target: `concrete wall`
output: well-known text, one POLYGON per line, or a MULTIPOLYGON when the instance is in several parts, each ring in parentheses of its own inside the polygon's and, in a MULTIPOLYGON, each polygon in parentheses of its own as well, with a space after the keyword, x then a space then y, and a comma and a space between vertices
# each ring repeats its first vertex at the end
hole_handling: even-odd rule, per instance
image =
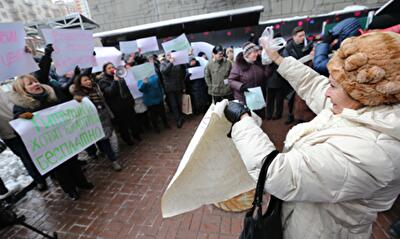
POLYGON ((375 7, 383 5, 388 0, 250 0, 246 1, 242 0, 150 0, 88 0, 92 19, 101 26, 96 32, 110 30, 165 20, 220 11, 260 5, 265 7, 264 11, 261 15, 261 21, 277 18, 301 15, 310 15, 330 12, 336 10, 340 10, 347 6, 354 4, 370 7, 375 7))

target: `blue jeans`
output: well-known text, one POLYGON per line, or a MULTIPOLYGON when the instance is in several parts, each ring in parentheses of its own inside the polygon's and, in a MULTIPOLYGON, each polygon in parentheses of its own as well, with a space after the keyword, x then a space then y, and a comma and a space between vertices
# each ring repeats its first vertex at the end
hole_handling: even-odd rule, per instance
POLYGON ((86 149, 86 152, 90 155, 88 156, 97 157, 97 149, 98 148, 99 148, 99 150, 105 154, 110 161, 116 161, 116 157, 115 153, 112 148, 109 137, 105 139, 103 139, 97 142, 96 142, 96 146, 94 145, 94 144, 90 146, 86 149))

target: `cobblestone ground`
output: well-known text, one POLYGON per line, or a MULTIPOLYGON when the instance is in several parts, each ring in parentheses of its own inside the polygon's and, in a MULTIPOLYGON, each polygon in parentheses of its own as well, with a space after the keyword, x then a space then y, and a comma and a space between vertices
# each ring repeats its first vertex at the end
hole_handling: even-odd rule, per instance
MULTIPOLYGON (((228 213, 211 206, 204 206, 192 212, 166 219, 161 218, 160 202, 161 196, 172 177, 189 142, 202 117, 198 116, 188 118, 182 129, 163 130, 159 135, 152 133, 146 133, 142 142, 134 147, 122 147, 120 159, 125 168, 120 172, 113 172, 108 161, 104 159, 89 162, 86 173, 91 182, 95 183, 95 187, 92 191, 81 192, 81 197, 77 202, 72 201, 64 195, 60 188, 52 183, 49 191, 42 193, 32 190, 15 206, 19 214, 25 214, 27 222, 39 228, 49 231, 57 231, 60 239, 97 239, 140 238, 147 239, 154 238, 161 239, 166 238, 195 239, 237 239, 241 229, 243 213, 228 213)), ((379 239, 389 238, 386 232, 391 222, 400 215, 400 207, 398 202, 391 211, 380 214, 374 226, 373 239, 379 239)), ((265 121, 263 127, 277 145, 281 147, 285 135, 289 127, 285 126, 282 120, 276 121, 265 121)), ((0 231, 0 238, 20 239, 43 238, 19 225, 0 231)))

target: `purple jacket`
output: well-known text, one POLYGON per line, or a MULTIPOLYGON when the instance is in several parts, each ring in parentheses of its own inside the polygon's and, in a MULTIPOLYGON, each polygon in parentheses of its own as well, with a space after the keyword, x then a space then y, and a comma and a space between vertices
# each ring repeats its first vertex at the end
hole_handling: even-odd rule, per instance
POLYGON ((253 64, 247 63, 243 57, 242 53, 239 53, 233 66, 229 76, 229 83, 232 90, 234 94, 234 99, 246 104, 244 94, 239 90, 244 84, 247 88, 251 88, 260 86, 264 92, 264 88, 266 81, 270 76, 272 72, 269 66, 265 66, 260 63, 262 62, 257 61, 253 64))

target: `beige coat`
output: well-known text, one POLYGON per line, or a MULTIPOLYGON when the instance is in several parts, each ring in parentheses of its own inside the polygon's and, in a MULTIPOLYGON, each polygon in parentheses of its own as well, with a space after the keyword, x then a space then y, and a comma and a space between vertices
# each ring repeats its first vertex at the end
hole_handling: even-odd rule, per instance
MULTIPOLYGON (((390 209, 400 191, 400 105, 368 107, 357 110, 345 109, 341 115, 334 115, 330 110, 332 103, 324 96, 329 84, 328 79, 290 57, 284 59, 278 70, 317 115, 311 122, 300 124, 290 130, 285 141, 284 151, 278 155, 269 167, 265 189, 269 193, 284 200, 282 218, 285 239, 341 239, 345 238, 370 239, 372 226, 378 212, 390 209)), ((273 144, 252 118, 248 117, 235 124, 232 131, 232 138, 251 176, 256 179, 262 164, 262 159, 275 148, 273 144)))
POLYGON ((4 91, 0 89, 0 138, 5 139, 10 139, 15 137, 16 136, 14 132, 14 131, 9 124, 9 121, 13 120, 13 115, 12 111, 13 107, 13 103, 10 100, 10 92, 4 92, 4 91))

